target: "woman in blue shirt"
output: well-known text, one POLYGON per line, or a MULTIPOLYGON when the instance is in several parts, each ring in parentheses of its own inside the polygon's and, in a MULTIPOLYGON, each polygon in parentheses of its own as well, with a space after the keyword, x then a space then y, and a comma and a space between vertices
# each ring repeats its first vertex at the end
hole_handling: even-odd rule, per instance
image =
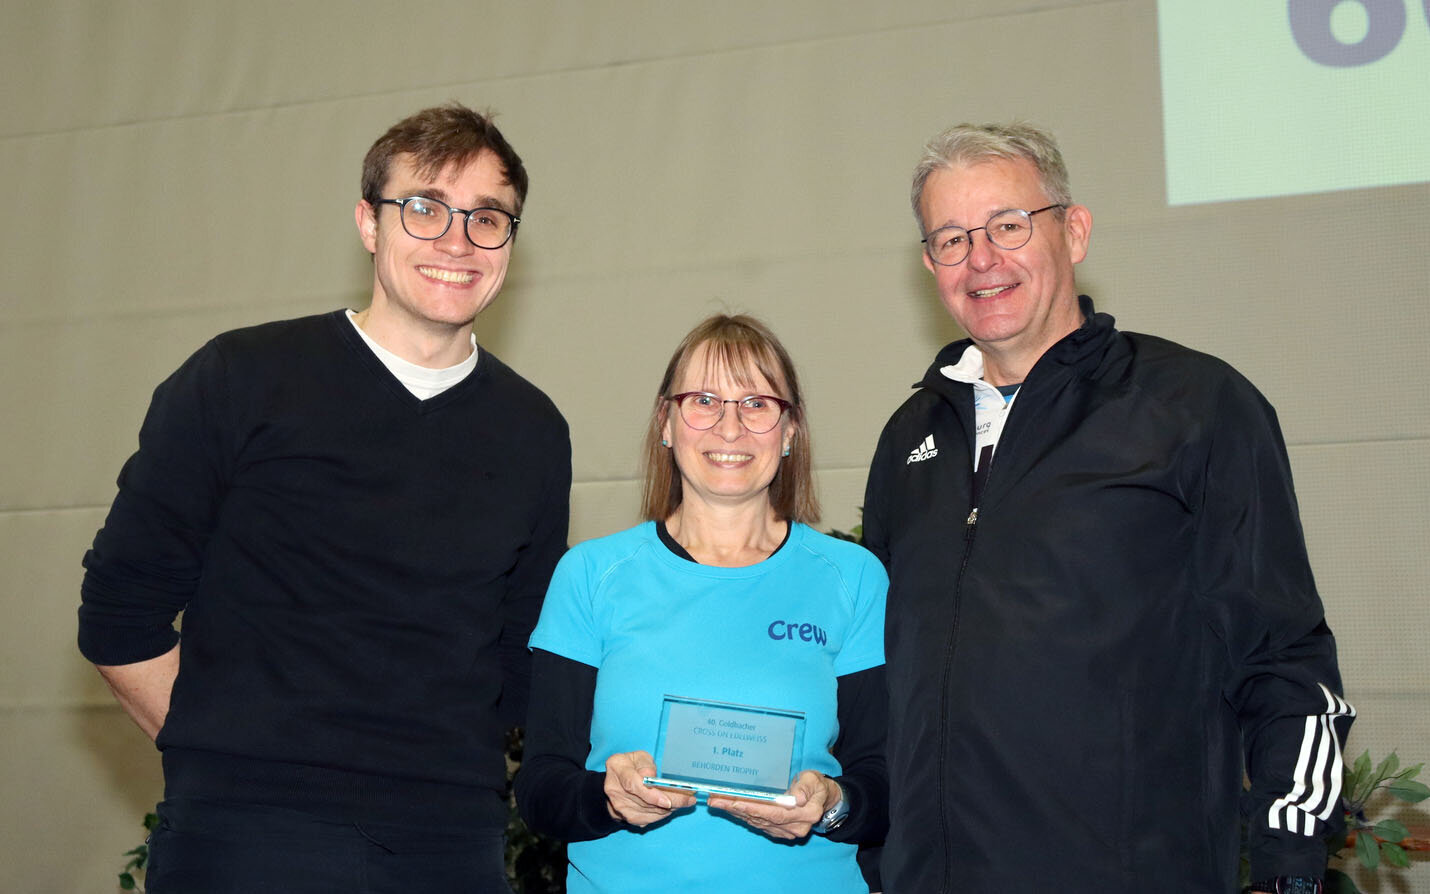
POLYGON ((747 316, 715 316, 699 324, 676 349, 657 393, 646 438, 643 525, 572 548, 557 567, 531 646, 536 653, 525 762, 515 784, 521 813, 533 830, 569 841, 568 891, 786 891, 797 885, 825 892, 868 891, 856 861, 856 842, 881 839, 887 824, 884 738, 883 628, 886 572, 868 551, 809 528, 818 518, 804 405, 795 370, 784 348, 763 324, 747 316), (804 725, 785 804, 654 787, 662 705, 667 695, 803 714, 804 725))

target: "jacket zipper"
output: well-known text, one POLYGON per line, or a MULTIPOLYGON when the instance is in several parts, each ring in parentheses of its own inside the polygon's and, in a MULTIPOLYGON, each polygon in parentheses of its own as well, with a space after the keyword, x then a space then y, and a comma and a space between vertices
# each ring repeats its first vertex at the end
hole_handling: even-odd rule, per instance
MULTIPOLYGON (((943 757, 948 741, 948 704, 954 654, 960 623, 963 582, 970 558, 979 518, 980 506, 974 505, 964 520, 964 547, 955 588, 954 614, 945 652, 942 686, 940 731, 939 788, 940 792, 947 792, 946 764, 943 757)), ((951 851, 945 807, 941 805, 940 820, 943 843, 943 892, 952 892, 951 865, 947 855, 951 851)), ((993 457, 991 453, 986 458, 987 465, 981 488, 975 486, 974 499, 981 503, 991 474, 993 457)))
MULTIPOLYGON (((954 613, 945 651, 942 685, 940 731, 939 766, 939 791, 948 792, 947 768, 944 757, 948 740, 948 704, 954 652, 959 631, 963 581, 970 557, 977 526, 979 507, 973 507, 964 522, 964 547, 955 588, 954 613)), ((940 891, 951 892, 951 866, 948 857, 950 845, 945 803, 940 806, 940 819, 943 861, 943 881, 940 891)))

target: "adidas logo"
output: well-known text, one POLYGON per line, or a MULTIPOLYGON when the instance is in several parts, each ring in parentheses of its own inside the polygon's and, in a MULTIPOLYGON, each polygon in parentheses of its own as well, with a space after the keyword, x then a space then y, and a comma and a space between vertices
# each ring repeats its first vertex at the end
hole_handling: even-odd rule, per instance
POLYGON ((934 444, 933 436, 930 433, 917 447, 911 451, 905 465, 930 459, 937 457, 938 451, 934 444))

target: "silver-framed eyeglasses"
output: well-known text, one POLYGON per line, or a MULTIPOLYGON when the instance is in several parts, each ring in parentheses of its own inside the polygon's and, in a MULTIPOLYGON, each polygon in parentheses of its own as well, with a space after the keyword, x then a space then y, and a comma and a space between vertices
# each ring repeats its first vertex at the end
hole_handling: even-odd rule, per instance
POLYGON ((1062 209, 1067 207, 1059 202, 1031 211, 1020 209, 1007 209, 993 214, 984 226, 967 229, 956 226, 941 227, 929 233, 922 241, 928 256, 933 263, 942 266, 955 266, 963 262, 971 252, 973 231, 983 230, 991 244, 1005 250, 1017 250, 1029 242, 1033 234, 1032 216, 1053 209, 1062 209))
POLYGON ((697 430, 710 430, 723 418, 726 404, 735 404, 738 419, 751 434, 763 434, 773 429, 792 405, 789 401, 770 395, 752 395, 737 399, 724 399, 710 392, 691 391, 673 395, 666 399, 676 403, 679 408, 681 417, 688 426, 697 430))
POLYGON ((455 208, 439 200, 421 195, 395 199, 377 199, 376 205, 390 204, 399 206, 403 228, 412 237, 428 241, 440 239, 450 228, 453 215, 463 215, 467 239, 476 247, 486 249, 498 249, 505 245, 513 236, 520 222, 519 218, 500 208, 482 207, 471 209, 455 208))

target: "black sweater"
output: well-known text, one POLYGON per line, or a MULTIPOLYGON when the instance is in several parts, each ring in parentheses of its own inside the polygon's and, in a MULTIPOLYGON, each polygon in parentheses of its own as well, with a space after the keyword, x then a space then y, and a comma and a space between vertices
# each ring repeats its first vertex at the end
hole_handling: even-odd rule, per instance
POLYGON ((126 664, 159 656, 175 644, 174 617, 184 610, 181 667, 158 744, 164 754, 167 794, 288 805, 341 820, 502 825, 503 729, 522 720, 531 669, 525 647, 552 570, 566 545, 571 451, 566 423, 546 396, 484 350, 469 377, 431 400, 418 400, 393 377, 339 312, 224 333, 207 344, 156 390, 135 454, 120 473, 118 496, 85 561, 79 636, 82 653, 98 664, 126 664))

